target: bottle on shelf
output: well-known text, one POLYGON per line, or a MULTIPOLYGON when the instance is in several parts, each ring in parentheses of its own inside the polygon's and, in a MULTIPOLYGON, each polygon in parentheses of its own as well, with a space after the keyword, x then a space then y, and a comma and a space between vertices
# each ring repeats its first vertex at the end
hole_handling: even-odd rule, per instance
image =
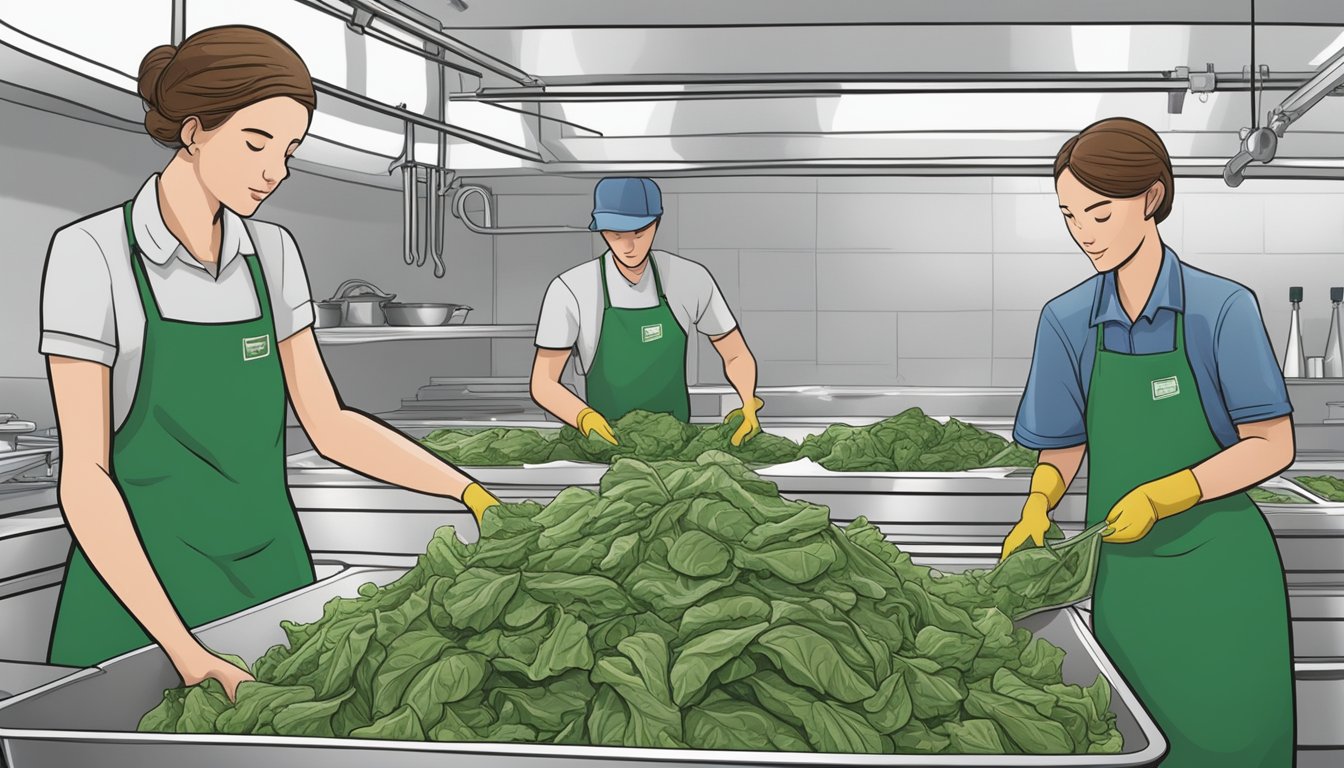
POLYGON ((1323 375, 1327 378, 1344 378, 1344 343, 1341 339, 1341 331, 1340 306, 1344 299, 1344 287, 1332 287, 1330 294, 1333 307, 1328 334, 1328 338, 1324 358, 1324 368, 1323 375))
POLYGON ((1303 298, 1303 287, 1290 287, 1290 300, 1292 307, 1288 342, 1283 363, 1283 374, 1285 378, 1300 378, 1306 375, 1305 357, 1302 343, 1300 323, 1300 304, 1303 298))

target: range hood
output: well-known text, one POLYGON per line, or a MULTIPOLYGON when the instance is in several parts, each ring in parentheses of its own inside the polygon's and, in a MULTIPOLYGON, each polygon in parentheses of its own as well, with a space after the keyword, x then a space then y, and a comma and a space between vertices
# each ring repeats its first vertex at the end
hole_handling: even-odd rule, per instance
MULTIPOLYGON (((386 168, 402 152, 406 122, 415 125, 414 162, 449 167, 461 178, 523 174, 587 175, 640 172, 660 175, 855 174, 1047 175, 1055 152, 1067 137, 1094 120, 1119 114, 1142 120, 1161 132, 1180 175, 1221 176, 1248 139, 1247 177, 1344 178, 1344 107, 1334 80, 1317 76, 1344 47, 1344 3, 1276 0, 1251 3, 1175 0, 1102 4, 1035 0, 1014 3, 755 0, 691 0, 673 5, 599 1, 490 3, 457 0, 187 0, 179 34, 222 23, 250 23, 272 30, 296 46, 320 81, 319 112, 299 159, 338 174, 396 186, 386 168), (1287 96, 1312 105, 1276 125, 1270 114, 1287 96)), ((9 13, 0 27, 0 78, 29 93, 84 104, 119 104, 100 111, 131 128, 140 120, 129 67, 124 61, 72 79, 62 55, 79 55, 77 42, 58 40, 9 13), (39 61, 56 65, 43 79, 39 61)))

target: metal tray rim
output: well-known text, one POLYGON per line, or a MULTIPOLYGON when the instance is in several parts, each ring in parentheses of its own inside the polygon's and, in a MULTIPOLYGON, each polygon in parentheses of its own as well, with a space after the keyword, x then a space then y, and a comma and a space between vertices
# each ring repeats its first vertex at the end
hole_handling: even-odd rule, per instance
MULTIPOLYGON (((8 754, 10 741, 23 740, 137 744, 168 743, 334 749, 357 749, 532 757, 566 757, 593 760, 625 760, 663 762, 813 765, 823 758, 826 764, 857 766, 983 766, 989 757, 996 765, 1031 766, 1103 766, 1121 768, 1152 765, 1166 753, 1167 743, 1153 720, 1104 653, 1076 610, 1069 608, 1061 610, 1099 672, 1112 682, 1113 691, 1127 707, 1149 743, 1138 752, 1116 755, 931 755, 766 752, 555 745, 520 743, 406 741, 210 734, 149 734, 134 732, 6 728, 0 725, 0 744, 8 754)), ((325 586, 327 581, 367 573, 394 571, 403 574, 404 568, 354 565, 302 589, 206 625, 195 631, 202 632, 260 611, 275 603, 325 586)), ((56 689, 104 673, 103 668, 127 657, 154 651, 155 645, 130 651, 97 667, 84 669, 0 703, 0 711, 56 689)))

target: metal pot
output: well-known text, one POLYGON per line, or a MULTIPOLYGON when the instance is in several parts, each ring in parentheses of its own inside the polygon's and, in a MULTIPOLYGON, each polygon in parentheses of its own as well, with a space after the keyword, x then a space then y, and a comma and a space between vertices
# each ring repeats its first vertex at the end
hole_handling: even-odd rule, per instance
POLYGON ((388 302, 382 306, 389 326, 441 326, 446 324, 460 305, 448 303, 425 302, 419 303, 388 302))
POLYGON ((395 294, 385 293, 367 281, 356 279, 351 279, 342 284, 330 301, 341 303, 343 307, 342 324, 350 326, 380 326, 385 324, 385 316, 381 306, 395 298, 395 294))
POLYGON ((325 301, 316 303, 316 327, 321 328, 326 328, 337 327, 341 325, 344 312, 344 306, 341 302, 333 301, 325 301))
POLYGON ((447 322, 448 325, 461 325, 465 324, 467 314, 474 308, 467 306, 457 305, 447 322))

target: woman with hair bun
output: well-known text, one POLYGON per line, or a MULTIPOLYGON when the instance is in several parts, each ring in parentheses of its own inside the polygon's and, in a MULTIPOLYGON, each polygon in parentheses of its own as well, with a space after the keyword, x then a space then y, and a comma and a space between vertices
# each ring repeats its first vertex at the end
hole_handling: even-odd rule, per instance
POLYGON ((51 638, 48 660, 57 665, 90 666, 156 641, 188 685, 217 678, 231 697, 249 675, 204 648, 189 630, 314 582, 312 562, 287 489, 284 445, 286 396, 319 453, 367 476, 417 491, 461 500, 478 518, 498 500, 465 475, 384 424, 342 405, 312 335, 313 309, 300 252, 288 231, 274 224, 248 220, 288 175, 287 164, 307 132, 317 102, 308 70, 296 52, 272 34, 249 26, 225 26, 199 31, 177 47, 160 45, 142 59, 138 90, 146 105, 145 128, 174 155, 128 202, 58 229, 50 245, 43 285, 41 352, 46 355, 64 457, 58 496, 73 539, 51 638))
POLYGON ((1174 182, 1170 158, 1158 134, 1138 121, 1114 117, 1091 125, 1062 145, 1053 169, 1062 221, 1098 274, 1050 301, 1042 311, 1033 360, 1013 433, 1019 443, 1042 451, 1021 516, 1002 546, 1005 557, 1029 539, 1041 545, 1053 510, 1088 456, 1086 525, 1106 523, 1093 596, 1094 627, 1098 640, 1167 737, 1166 768, 1277 768, 1295 763, 1295 701, 1287 594, 1282 562, 1267 520, 1245 492, 1286 469, 1295 456, 1292 408, 1253 293, 1241 284, 1185 265, 1161 239, 1159 225, 1173 209, 1174 182))

